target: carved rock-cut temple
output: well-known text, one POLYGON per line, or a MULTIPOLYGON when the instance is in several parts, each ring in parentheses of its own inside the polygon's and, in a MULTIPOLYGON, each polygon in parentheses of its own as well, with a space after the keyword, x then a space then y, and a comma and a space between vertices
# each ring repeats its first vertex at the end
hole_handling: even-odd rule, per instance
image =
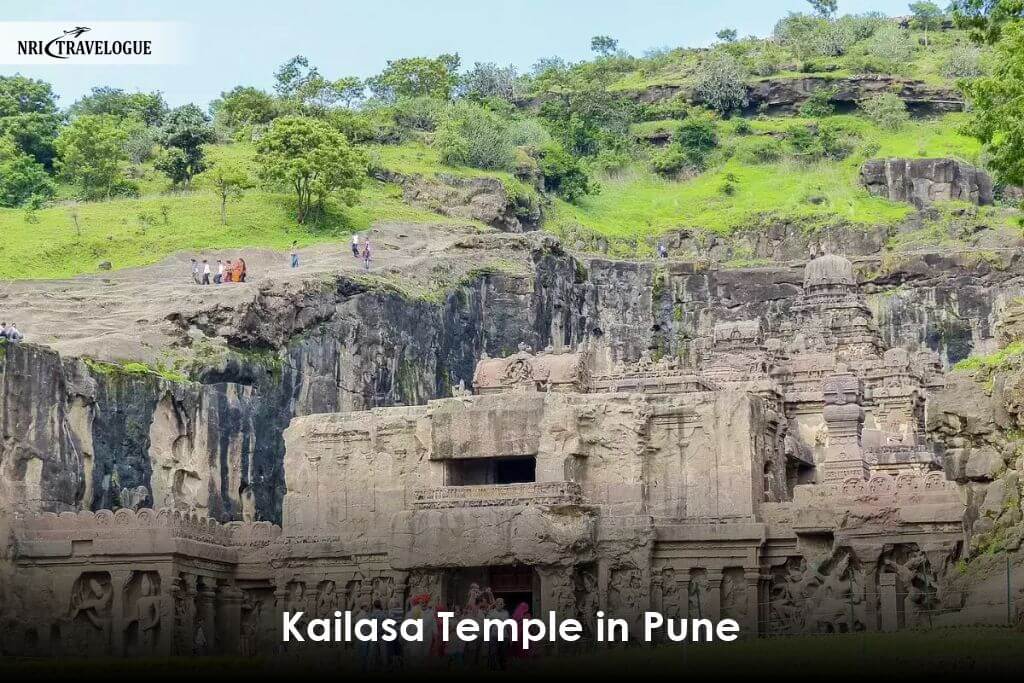
POLYGON ((511 601, 528 600, 535 615, 554 610, 590 624, 597 610, 632 619, 652 609, 674 616, 730 616, 752 634, 890 629, 985 618, 964 609, 965 597, 943 592, 943 579, 962 553, 964 504, 923 433, 928 392, 943 383, 938 360, 932 353, 885 347, 846 258, 826 256, 807 264, 803 294, 779 329, 766 329, 763 320, 719 320, 683 359, 643 357, 631 364, 609 362, 596 348, 554 349, 479 360, 472 389, 423 405, 296 418, 286 432, 284 525, 248 522, 218 524, 182 510, 134 510, 24 515, 15 519, 12 585, 23 613, 40 617, 4 628, 5 650, 53 653, 186 654, 195 651, 198 630, 211 651, 252 653, 279 647, 280 610, 326 615, 380 598, 388 605, 427 591, 449 606, 461 603, 471 583, 485 584, 511 601))

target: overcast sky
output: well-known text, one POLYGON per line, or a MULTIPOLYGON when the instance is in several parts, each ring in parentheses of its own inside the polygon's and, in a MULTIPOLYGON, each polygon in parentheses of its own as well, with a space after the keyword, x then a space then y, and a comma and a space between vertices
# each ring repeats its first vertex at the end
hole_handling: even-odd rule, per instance
MULTIPOLYGON (((95 85, 108 85, 131 90, 161 90, 172 106, 194 101, 204 107, 221 92, 239 84, 270 88, 275 67, 297 53, 306 55, 329 78, 351 75, 365 77, 380 71, 388 59, 458 51, 464 65, 485 60, 527 68, 539 58, 556 55, 574 61, 588 56, 590 36, 606 33, 620 40, 620 48, 638 56, 651 47, 707 46, 721 27, 735 27, 741 35, 768 35, 777 19, 790 11, 806 11, 806 0, 519 0, 504 2, 481 0, 235 0, 3 0, 2 21, 58 21, 80 26, 92 21, 181 21, 193 47, 189 63, 177 66, 103 66, 68 63, 40 66, 0 67, 6 75, 17 72, 52 82, 65 108, 95 85)), ((891 15, 907 14, 907 3, 890 0, 840 0, 840 13, 879 11, 891 15)))

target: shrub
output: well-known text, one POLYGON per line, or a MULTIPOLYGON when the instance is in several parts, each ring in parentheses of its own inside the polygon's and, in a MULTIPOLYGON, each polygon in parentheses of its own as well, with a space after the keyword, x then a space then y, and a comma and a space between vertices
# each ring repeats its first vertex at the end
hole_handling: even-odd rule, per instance
POLYGON ((784 151, 782 143, 777 139, 770 137, 759 137, 750 140, 739 148, 738 155, 739 159, 745 163, 752 164, 764 164, 776 162, 782 158, 784 151))
POLYGON ((488 110, 469 102, 463 101, 448 107, 438 128, 434 144, 440 152, 442 162, 449 165, 463 165, 484 169, 511 169, 514 163, 515 154, 507 122, 488 110))
POLYGON ((540 151, 539 166, 544 179, 546 189, 555 193, 570 202, 574 202, 586 195, 595 193, 599 190, 598 186, 591 181, 580 161, 568 153, 562 146, 555 143, 549 143, 540 151))
POLYGON ((717 112, 726 114, 747 105, 746 73, 739 61, 734 57, 722 52, 713 52, 709 58, 700 63, 696 71, 696 79, 694 85, 694 94, 695 98, 717 112))
POLYGON ((738 180, 734 173, 725 173, 725 175, 722 182, 719 187, 719 192, 727 196, 732 196, 737 192, 738 180))
POLYGON ((590 168, 598 172, 608 174, 623 170, 629 165, 631 158, 629 154, 620 150, 601 150, 590 162, 590 168))
POLYGON ((865 116, 878 126, 892 130, 896 130, 902 127, 909 119, 909 114, 903 100, 893 93, 884 93, 871 97, 865 98, 858 103, 865 116))
POLYGON ((651 158, 652 167, 658 174, 669 175, 688 168, 699 172, 706 168, 711 155, 718 145, 718 139, 714 119, 709 112, 696 112, 682 122, 671 144, 651 158))
POLYGON ((819 118, 829 116, 834 113, 834 106, 832 103, 832 99, 838 92, 836 88, 818 88, 812 92, 800 107, 800 115, 807 118, 819 118))
POLYGON ((878 29, 864 44, 866 55, 885 62, 899 66, 910 60, 913 54, 913 46, 908 32, 893 24, 886 24, 878 29))
POLYGON ((753 131, 752 127, 749 121, 743 118, 738 118, 733 125, 733 134, 740 136, 750 135, 753 131))
POLYGON ((942 75, 948 78, 972 78, 982 75, 984 71, 982 63, 982 54, 980 49, 974 46, 966 45, 961 45, 953 48, 941 68, 942 75))
POLYGON ((394 119, 397 125, 404 129, 431 132, 435 130, 439 123, 445 107, 445 103, 438 99, 426 96, 402 98, 395 103, 393 109, 394 119))
POLYGON ((538 120, 534 118, 523 118, 512 122, 509 129, 509 135, 511 143, 515 146, 519 146, 539 149, 551 142, 551 136, 548 132, 538 120))

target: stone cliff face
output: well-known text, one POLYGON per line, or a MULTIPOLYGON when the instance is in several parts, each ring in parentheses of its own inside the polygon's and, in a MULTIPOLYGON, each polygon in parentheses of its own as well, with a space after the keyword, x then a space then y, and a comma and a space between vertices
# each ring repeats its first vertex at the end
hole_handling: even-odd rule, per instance
MULTIPOLYGON (((54 511, 146 505, 194 507, 218 519, 280 520, 285 489, 282 433, 294 416, 424 402, 449 395, 462 381, 468 386, 480 355, 507 356, 522 343, 537 349, 552 345, 592 344, 599 363, 633 360, 646 353, 692 359, 696 341, 709 333, 716 322, 760 318, 773 329, 785 324, 792 301, 801 291, 801 265, 721 270, 684 262, 622 262, 574 257, 549 240, 537 239, 529 256, 530 270, 521 274, 486 272, 454 285, 439 299, 414 299, 390 289, 338 274, 331 282, 270 284, 244 305, 171 318, 184 337, 222 340, 228 345, 192 367, 189 382, 71 358, 28 343, 0 349, 0 487, 6 500, 54 511)), ((994 318, 1006 303, 1024 294, 1018 258, 995 264, 966 255, 916 254, 886 265, 874 257, 858 263, 859 277, 887 344, 937 350, 948 367, 973 352, 995 348, 994 318)))
POLYGON ((912 159, 892 158, 870 160, 864 164, 861 170, 861 182, 871 194, 895 201, 909 202, 920 208, 938 201, 960 200, 978 205, 991 205, 993 201, 993 181, 985 171, 951 158, 931 159, 912 159))

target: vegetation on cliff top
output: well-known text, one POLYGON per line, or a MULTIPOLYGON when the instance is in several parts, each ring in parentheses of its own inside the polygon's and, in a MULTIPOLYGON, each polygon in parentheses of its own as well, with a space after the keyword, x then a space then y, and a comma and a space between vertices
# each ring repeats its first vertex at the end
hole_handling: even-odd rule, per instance
POLYGON ((159 93, 132 93, 101 87, 62 111, 49 84, 17 76, 0 77, 0 206, 0 278, 56 277, 150 263, 176 251, 254 246, 276 248, 342 239, 378 220, 453 222, 437 212, 408 205, 394 180, 411 175, 497 178, 513 205, 545 207, 543 227, 585 246, 608 244, 613 254, 646 255, 658 235, 674 228, 727 234, 736 229, 792 222, 809 230, 832 225, 892 225, 910 214, 911 207, 870 196, 858 183, 858 168, 867 158, 953 156, 973 163, 1000 160, 997 170, 1015 178, 1012 118, 1017 29, 990 30, 991 17, 955 2, 961 23, 988 36, 995 49, 927 12, 901 22, 877 14, 791 13, 778 21, 769 38, 741 37, 725 26, 713 47, 652 50, 640 58, 623 53, 612 36, 594 37, 594 58, 573 65, 557 58, 541 59, 527 74, 493 64, 462 65, 457 54, 391 60, 381 73, 367 79, 325 74, 300 55, 277 70, 273 94, 242 85, 226 91, 205 112, 193 104, 169 110, 159 93), (922 79, 929 87, 962 88, 992 106, 981 115, 950 115, 910 120, 905 104, 894 92, 864 97, 855 113, 835 111, 829 87, 819 87, 793 116, 771 115, 746 101, 758 81, 808 76, 829 80, 852 75, 922 79))

